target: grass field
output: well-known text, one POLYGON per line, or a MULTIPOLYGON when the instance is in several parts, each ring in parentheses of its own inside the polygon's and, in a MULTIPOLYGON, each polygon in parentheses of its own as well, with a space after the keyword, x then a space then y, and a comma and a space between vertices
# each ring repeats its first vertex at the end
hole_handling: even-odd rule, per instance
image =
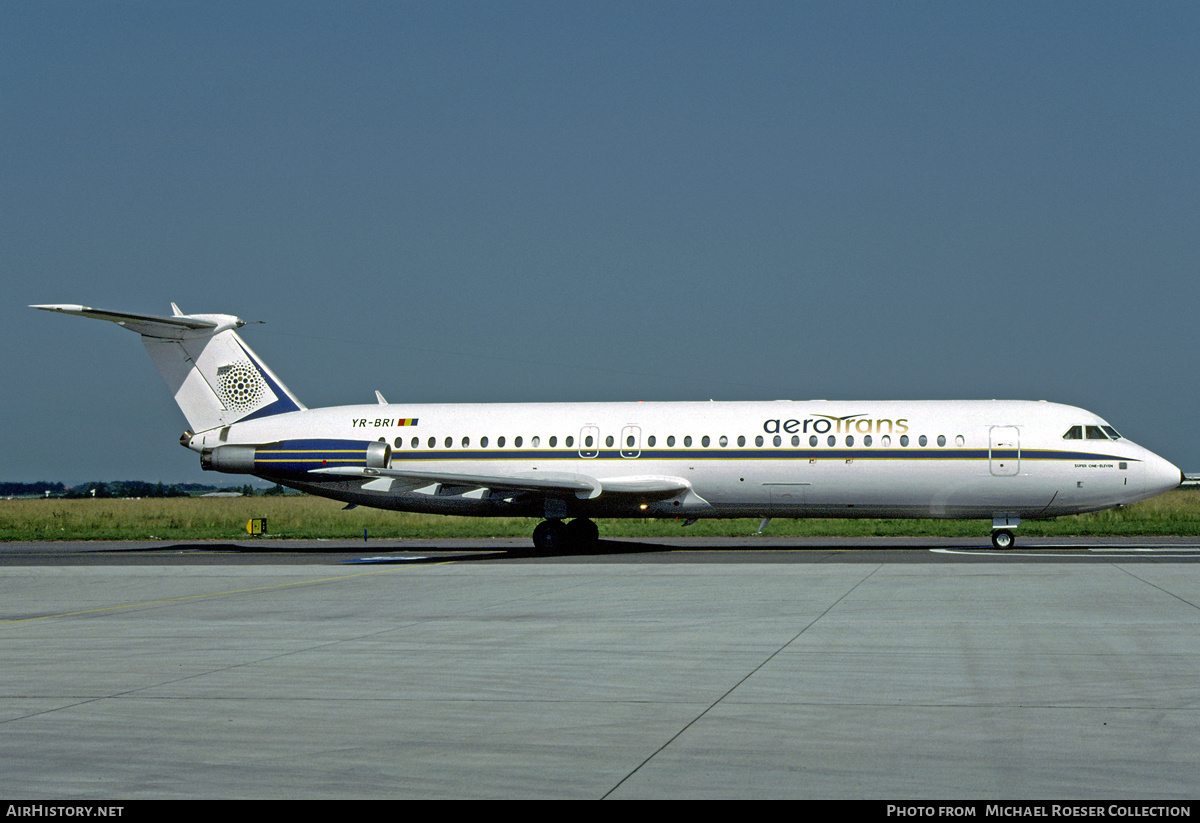
MULTIPOLYGON (((343 510, 342 503, 308 496, 272 497, 44 500, 0 500, 0 541, 33 540, 135 540, 232 539, 247 536, 245 525, 252 518, 266 518, 269 536, 277 538, 332 539, 361 538, 365 529, 371 538, 468 537, 529 537, 538 521, 530 518, 466 518, 391 512, 362 508, 343 510)), ((1200 535, 1200 489, 1180 489, 1121 509, 1044 521, 1024 521, 1019 535, 1200 535)), ((988 536, 989 520, 781 519, 772 520, 766 534, 777 536, 883 536, 887 535, 988 536)), ((646 537, 680 535, 747 535, 757 530, 758 520, 703 520, 683 530, 679 520, 602 520, 598 521, 601 537, 646 537)))

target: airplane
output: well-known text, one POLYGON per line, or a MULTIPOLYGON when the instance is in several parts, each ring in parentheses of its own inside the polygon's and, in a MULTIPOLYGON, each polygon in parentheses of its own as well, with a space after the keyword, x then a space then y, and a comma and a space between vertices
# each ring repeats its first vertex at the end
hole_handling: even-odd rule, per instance
POLYGON ((1012 548, 1019 522, 1115 508, 1179 487, 1184 477, 1175 465, 1122 437, 1106 421, 1083 409, 1044 401, 803 401, 438 404, 389 404, 377 390, 375 404, 307 409, 236 333, 246 321, 225 314, 185 314, 172 302, 173 316, 152 316, 53 303, 32 308, 111 321, 139 334, 189 424, 179 443, 199 454, 203 469, 252 476, 348 504, 403 511, 480 516, 527 516, 543 518, 532 534, 535 548, 547 551, 585 547, 599 540, 594 518, 676 518, 688 525, 702 518, 761 517, 787 517, 992 519, 991 543, 998 549, 1012 548))

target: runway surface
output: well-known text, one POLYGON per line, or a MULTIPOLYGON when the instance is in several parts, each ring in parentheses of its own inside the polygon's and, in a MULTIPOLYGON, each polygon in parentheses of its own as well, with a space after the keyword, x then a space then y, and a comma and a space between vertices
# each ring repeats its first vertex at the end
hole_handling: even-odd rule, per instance
POLYGON ((586 552, 545 553, 534 549, 527 538, 361 540, 282 540, 255 538, 233 541, 112 541, 0 543, 0 565, 238 565, 438 562, 442 563, 764 563, 801 564, 839 562, 929 563, 934 562, 1106 562, 1114 557, 1147 562, 1200 562, 1200 537, 1076 537, 1022 538, 1015 549, 995 550, 984 540, 928 537, 808 538, 748 536, 737 538, 706 538, 605 539, 586 552))
POLYGON ((1195 799, 1200 762, 1200 542, 1194 538, 1026 539, 1012 552, 932 539, 806 540, 751 538, 610 541, 586 556, 537 556, 524 541, 445 541, 2 544, 0 556, 0 767, 7 796, 45 799, 439 797, 649 798, 758 797, 917 799, 1195 799))

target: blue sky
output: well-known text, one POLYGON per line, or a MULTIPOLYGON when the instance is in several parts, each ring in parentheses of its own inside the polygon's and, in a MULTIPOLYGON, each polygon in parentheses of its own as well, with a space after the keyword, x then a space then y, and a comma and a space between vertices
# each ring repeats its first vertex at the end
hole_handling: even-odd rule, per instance
POLYGON ((32 312, 27 304, 61 302, 148 313, 225 312, 261 322, 243 336, 308 406, 372 402, 377 388, 393 401, 996 398, 1048 399, 1082 406, 1189 471, 1200 471, 1193 330, 1200 293, 1200 7, 1193 3, 1029 3, 47 2, 0 4, 0 170, 4 424, 0 480, 214 480, 176 440, 186 425, 136 336, 107 323, 32 312))

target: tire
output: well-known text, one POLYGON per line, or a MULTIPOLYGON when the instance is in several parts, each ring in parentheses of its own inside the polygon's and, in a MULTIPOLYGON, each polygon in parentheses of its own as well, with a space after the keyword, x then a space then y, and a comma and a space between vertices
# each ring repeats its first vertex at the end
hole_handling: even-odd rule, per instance
POLYGON ((567 525, 568 538, 573 546, 584 547, 593 545, 599 541, 598 527, 594 522, 586 518, 576 518, 567 525))
POLYGON ((533 541, 535 548, 545 551, 557 551, 565 547, 568 541, 568 535, 567 526, 559 520, 545 520, 535 528, 533 535, 533 541))
POLYGON ((1007 529, 1003 529, 992 532, 992 543, 994 547, 999 550, 1007 550, 1012 548, 1015 544, 1015 538, 1013 532, 1007 529))

